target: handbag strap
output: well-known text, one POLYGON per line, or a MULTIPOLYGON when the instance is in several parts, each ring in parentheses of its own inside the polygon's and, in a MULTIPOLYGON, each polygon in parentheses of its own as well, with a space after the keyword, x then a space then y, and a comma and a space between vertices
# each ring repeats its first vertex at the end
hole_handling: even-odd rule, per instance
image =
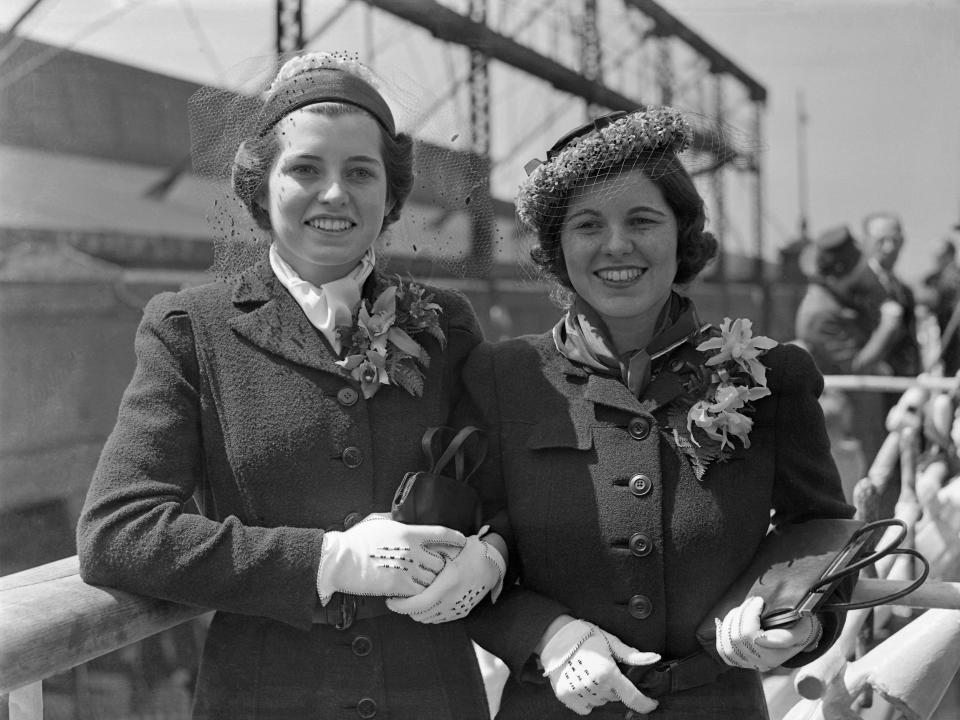
POLYGON ((466 483, 481 465, 485 457, 487 449, 486 437, 479 428, 472 426, 466 426, 454 434, 452 438, 436 460, 437 441, 442 445, 449 433, 453 432, 452 428, 441 426, 430 428, 426 431, 421 441, 421 447, 433 473, 440 474, 445 466, 453 459, 455 467, 455 478, 459 481, 466 483), (467 463, 465 443, 472 438, 476 440, 476 452, 473 457, 469 469, 465 468, 467 463))

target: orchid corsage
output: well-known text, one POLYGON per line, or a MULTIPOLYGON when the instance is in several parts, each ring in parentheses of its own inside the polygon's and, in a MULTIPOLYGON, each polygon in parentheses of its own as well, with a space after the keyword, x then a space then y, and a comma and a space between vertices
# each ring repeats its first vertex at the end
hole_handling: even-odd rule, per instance
POLYGON ((745 449, 750 447, 749 433, 753 425, 751 403, 771 394, 766 384, 766 367, 757 359, 764 353, 778 344, 775 340, 762 336, 752 337, 752 324, 749 320, 725 318, 720 327, 720 334, 697 345, 697 351, 711 354, 704 364, 704 375, 709 375, 703 386, 705 390, 699 400, 693 400, 686 414, 685 428, 678 422, 673 427, 674 438, 680 450, 689 457, 696 475, 701 480, 710 463, 716 460, 727 460, 734 448, 733 438, 738 438, 745 449))
POLYGON ((361 300, 351 326, 337 327, 337 335, 344 350, 344 358, 336 363, 360 383, 364 397, 369 399, 384 385, 397 385, 416 397, 422 396, 424 385, 424 369, 429 366, 430 355, 415 338, 424 334, 437 340, 442 350, 447 342, 438 320, 442 307, 433 301, 433 295, 415 283, 404 284, 398 276, 395 284, 388 285, 370 305, 369 300, 361 300))

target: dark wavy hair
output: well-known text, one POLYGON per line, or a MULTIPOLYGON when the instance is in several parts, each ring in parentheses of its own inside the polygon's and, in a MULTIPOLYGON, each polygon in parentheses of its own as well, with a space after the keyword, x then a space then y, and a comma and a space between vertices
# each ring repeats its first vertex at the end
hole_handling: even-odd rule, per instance
MULTIPOLYGON (((262 135, 244 141, 238 149, 232 167, 232 186, 235 194, 243 203, 258 226, 265 230, 272 230, 269 215, 257 202, 266 182, 271 166, 280 149, 275 124, 271 129, 262 135)), ((408 135, 398 132, 394 137, 377 121, 381 139, 381 152, 385 170, 387 189, 387 202, 390 208, 384 219, 384 228, 398 220, 404 205, 412 189, 414 180, 413 159, 413 139, 408 135)), ((312 112, 327 115, 363 114, 375 120, 374 116, 357 106, 338 102, 323 102, 301 108, 312 112)))
MULTIPOLYGON (((705 230, 706 215, 704 202, 690 175, 673 152, 643 152, 632 162, 602 169, 583 178, 577 186, 627 172, 642 172, 659 188, 666 202, 673 212, 677 223, 677 255, 678 265, 674 283, 682 285, 692 282, 703 269, 718 253, 719 243, 713 234, 705 230)), ((548 220, 538 231, 537 244, 530 252, 531 259, 544 272, 569 291, 573 290, 566 267, 560 236, 570 197, 570 193, 556 199, 548 220)))

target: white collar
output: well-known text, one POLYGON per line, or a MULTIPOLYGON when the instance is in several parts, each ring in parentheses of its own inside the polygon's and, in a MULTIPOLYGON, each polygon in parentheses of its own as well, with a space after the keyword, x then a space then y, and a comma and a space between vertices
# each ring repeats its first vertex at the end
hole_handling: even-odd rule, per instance
POLYGON ((338 326, 351 324, 354 312, 360 302, 362 286, 373 270, 375 263, 375 252, 372 245, 353 269, 343 277, 317 286, 305 280, 280 256, 275 243, 270 246, 269 257, 272 270, 303 311, 310 323, 322 333, 339 356, 341 348, 336 332, 338 326))

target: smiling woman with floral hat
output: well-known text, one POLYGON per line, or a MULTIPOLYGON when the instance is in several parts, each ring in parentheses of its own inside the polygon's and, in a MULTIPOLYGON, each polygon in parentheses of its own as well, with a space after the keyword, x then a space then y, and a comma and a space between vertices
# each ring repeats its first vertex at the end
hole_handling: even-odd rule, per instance
POLYGON ((396 220, 412 186, 412 139, 395 128, 393 115, 366 68, 350 58, 310 52, 288 61, 250 112, 221 113, 223 121, 245 129, 229 152, 232 194, 224 207, 244 209, 246 221, 222 224, 235 232, 225 249, 241 245, 253 222, 270 236, 261 258, 222 281, 158 296, 147 305, 136 339, 137 367, 94 476, 76 532, 83 580, 217 611, 209 628, 195 693, 194 718, 267 719, 384 717, 488 720, 489 714, 475 653, 461 623, 424 624, 390 611, 386 600, 420 595, 442 574, 442 591, 431 588, 431 623, 454 619, 495 588, 503 578, 505 546, 495 535, 468 535, 440 526, 403 524, 390 519, 391 502, 404 474, 421 466, 421 439, 429 428, 445 425, 460 390, 460 369, 469 351, 482 340, 477 318, 463 294, 384 278, 375 267, 374 246, 383 228, 396 220), (200 514, 187 511, 189 500, 196 499, 200 514))
POLYGON ((726 320, 717 329, 701 322, 693 304, 675 288, 693 280, 717 251, 717 241, 705 228, 704 204, 679 157, 694 135, 682 114, 666 107, 604 117, 564 137, 532 171, 517 195, 518 217, 538 238, 531 256, 569 295, 565 314, 550 332, 475 348, 463 370, 468 397, 461 416, 488 428, 492 448, 482 472, 486 483, 502 480, 517 550, 518 582, 506 589, 496 605, 482 604, 469 618, 476 641, 504 660, 511 670, 498 719, 575 717, 575 713, 612 717, 748 719, 767 717, 759 671, 810 660, 829 646, 839 628, 837 615, 806 615, 792 626, 760 632, 761 598, 749 598, 718 612, 722 597, 744 574, 771 525, 781 528, 813 518, 849 518, 817 399, 824 383, 808 353, 754 334, 748 319, 726 320))

